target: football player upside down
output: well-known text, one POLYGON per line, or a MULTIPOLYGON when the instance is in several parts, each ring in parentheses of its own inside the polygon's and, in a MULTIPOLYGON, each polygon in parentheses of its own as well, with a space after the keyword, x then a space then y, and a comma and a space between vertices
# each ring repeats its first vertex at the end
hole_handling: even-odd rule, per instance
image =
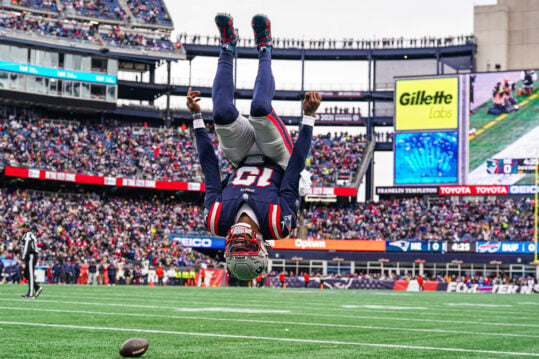
POLYGON ((205 219, 208 230, 216 236, 226 236, 225 254, 228 270, 239 279, 248 280, 254 279, 267 268, 268 247, 265 240, 286 238, 296 226, 296 220, 300 197, 300 177, 309 180, 304 171, 305 161, 310 149, 316 112, 321 102, 321 96, 315 92, 307 93, 303 102, 304 116, 297 141, 294 145, 284 124, 272 108, 272 100, 275 90, 275 84, 271 66, 272 39, 270 21, 265 15, 255 15, 251 21, 259 54, 259 64, 250 111, 249 120, 241 115, 234 105, 233 60, 237 38, 232 17, 226 14, 217 14, 215 21, 221 35, 221 49, 212 91, 213 109, 213 118, 221 150, 235 168, 222 182, 218 160, 204 125, 199 104, 200 92, 189 89, 187 96, 187 106, 193 115, 193 124, 199 160, 205 177, 205 219))

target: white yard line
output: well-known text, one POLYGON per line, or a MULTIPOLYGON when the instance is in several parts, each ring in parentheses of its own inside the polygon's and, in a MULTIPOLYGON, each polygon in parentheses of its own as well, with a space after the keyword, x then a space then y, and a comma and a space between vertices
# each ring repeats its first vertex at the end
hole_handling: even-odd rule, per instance
MULTIPOLYGON (((44 299, 39 298, 38 302, 80 305, 109 306, 138 308, 155 309, 180 310, 186 310, 185 307, 173 306, 164 306, 163 304, 168 302, 180 305, 181 301, 153 301, 161 304, 159 305, 131 304, 120 303, 106 302, 67 301, 44 299)), ((391 306, 382 306, 378 304, 370 304, 359 301, 358 308, 346 308, 336 307, 335 304, 325 306, 321 305, 316 307, 327 311, 350 312, 396 311, 403 312, 402 308, 391 308, 391 306)), ((429 307, 428 312, 422 311, 421 316, 438 316, 461 317, 468 318, 471 314, 462 314, 469 310, 473 312, 474 308, 459 307, 459 308, 443 305, 444 306, 429 307), (458 313, 451 312, 456 310, 458 313)), ((261 304, 257 305, 245 304, 238 306, 237 301, 234 304, 227 307, 229 311, 235 310, 241 311, 247 307, 259 307, 261 312, 265 310, 276 310, 269 304, 261 304)), ((505 317, 510 314, 524 316, 519 319, 527 319, 532 315, 536 315, 538 311, 532 310, 522 310, 516 311, 504 310, 499 317, 505 317)), ((279 301, 278 309, 285 307, 291 310, 305 310, 305 306, 293 306, 279 301)), ((473 315, 477 318, 491 318, 497 316, 496 312, 488 315, 481 315, 474 312, 473 315)), ((0 301, 15 301, 20 302, 20 299, 11 297, 5 298, 0 297, 0 301)), ((190 308, 189 311, 204 311, 208 309, 208 306, 197 308, 190 308)), ((50 298, 74 298, 63 296, 47 296, 50 298)), ((227 303, 219 302, 220 307, 227 303)), ((150 298, 144 302, 153 302, 150 298)), ((290 310, 288 314, 292 314, 290 310)))
POLYGON ((134 313, 101 312, 89 311, 50 309, 17 307, 0 307, 0 309, 6 310, 27 311, 62 313, 79 314, 116 316, 123 316, 176 319, 205 320, 213 321, 234 322, 253 323, 258 324, 263 323, 268 324, 291 325, 318 327, 325 327, 348 328, 358 329, 381 330, 391 330, 415 332, 431 332, 449 334, 463 334, 478 335, 495 336, 512 337, 539 338, 539 335, 508 333, 484 332, 438 329, 430 329, 410 328, 377 326, 322 323, 299 322, 252 319, 222 318, 191 316, 167 315, 154 314, 134 313))
POLYGON ((283 342, 320 344, 372 347, 381 348, 443 352, 453 352, 483 354, 503 355, 520 356, 539 357, 538 353, 517 352, 471 349, 443 347, 435 347, 377 343, 352 342, 295 338, 272 337, 252 336, 212 333, 190 332, 131 328, 108 327, 86 326, 63 324, 33 323, 25 322, 0 321, 0 324, 18 326, 28 326, 69 329, 99 331, 128 332, 154 334, 164 334, 195 337, 226 338, 252 340, 259 340, 283 342))

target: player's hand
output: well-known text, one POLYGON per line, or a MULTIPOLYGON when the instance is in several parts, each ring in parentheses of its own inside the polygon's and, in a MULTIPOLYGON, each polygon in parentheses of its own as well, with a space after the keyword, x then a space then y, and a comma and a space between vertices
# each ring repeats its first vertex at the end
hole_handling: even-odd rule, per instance
POLYGON ((192 114, 198 113, 202 112, 199 104, 198 103, 200 100, 200 91, 192 91, 191 87, 190 86, 188 92, 187 96, 187 100, 186 104, 188 108, 192 114))
POLYGON ((307 93, 306 93, 303 105, 304 114, 310 116, 314 116, 317 110, 320 105, 322 99, 321 95, 317 92, 309 92, 307 93))

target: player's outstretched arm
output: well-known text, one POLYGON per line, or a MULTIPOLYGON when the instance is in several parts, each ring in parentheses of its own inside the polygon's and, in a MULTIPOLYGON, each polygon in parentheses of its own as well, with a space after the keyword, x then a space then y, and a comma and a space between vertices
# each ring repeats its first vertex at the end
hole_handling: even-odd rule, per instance
POLYGON ((199 159, 205 178, 205 189, 206 193, 205 200, 205 205, 207 209, 214 203, 216 199, 222 192, 219 165, 218 159, 214 151, 212 143, 208 135, 202 118, 201 109, 199 104, 200 98, 200 91, 193 91, 190 86, 187 96, 187 106, 191 113, 193 118, 193 124, 196 141, 196 145, 199 159))
POLYGON ((305 161, 311 147, 312 136, 315 119, 315 114, 321 102, 321 97, 319 93, 315 92, 310 92, 306 94, 303 104, 304 114, 302 121, 302 127, 299 134, 281 184, 280 194, 290 206, 296 206, 296 201, 299 200, 299 185, 300 173, 305 167, 305 161))

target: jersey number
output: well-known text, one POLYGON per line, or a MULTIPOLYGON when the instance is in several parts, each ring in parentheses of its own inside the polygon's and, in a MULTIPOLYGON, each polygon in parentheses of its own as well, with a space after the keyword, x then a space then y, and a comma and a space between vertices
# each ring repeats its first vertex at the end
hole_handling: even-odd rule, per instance
POLYGON ((256 187, 266 187, 270 185, 270 180, 273 174, 273 169, 268 168, 264 168, 260 175, 260 169, 257 167, 248 167, 242 167, 236 171, 236 175, 232 183, 233 185, 238 186, 244 186, 248 187, 252 185, 256 182, 256 187))

